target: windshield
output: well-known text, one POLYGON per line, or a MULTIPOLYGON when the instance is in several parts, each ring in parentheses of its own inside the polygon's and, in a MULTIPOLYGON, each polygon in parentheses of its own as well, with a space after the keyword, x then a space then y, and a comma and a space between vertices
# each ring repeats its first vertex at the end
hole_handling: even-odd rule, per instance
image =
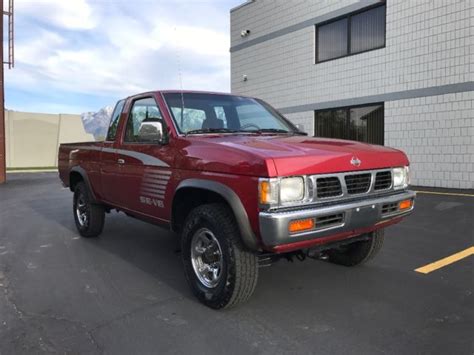
POLYGON ((289 134, 299 133, 296 128, 282 117, 272 108, 259 100, 249 98, 227 95, 195 93, 166 93, 164 97, 172 115, 176 125, 180 133, 189 134, 193 134, 215 132, 231 133, 242 132, 263 132, 289 134))

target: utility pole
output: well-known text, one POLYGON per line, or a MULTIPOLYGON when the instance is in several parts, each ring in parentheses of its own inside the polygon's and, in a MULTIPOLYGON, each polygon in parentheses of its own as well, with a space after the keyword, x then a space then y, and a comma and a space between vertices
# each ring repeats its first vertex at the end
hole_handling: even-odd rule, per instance
POLYGON ((0 78, 1 82, 0 87, 0 124, 0 185, 6 181, 6 150, 5 123, 4 100, 4 70, 3 57, 4 53, 3 48, 3 35, 4 17, 3 10, 4 12, 3 4, 3 0, 0 0, 2 10, 2 14, 0 22, 0 37, 2 41, 0 48, 0 56, 2 59, 2 64, 0 70, 0 78))
POLYGON ((8 11, 4 11, 4 4, 3 0, 0 0, 2 14, 0 17, 0 39, 1 37, 0 56, 2 59, 2 65, 0 65, 0 81, 1 79, 0 88, 0 185, 6 181, 6 144, 5 121, 5 116, 4 91, 5 87, 4 80, 4 65, 8 64, 10 70, 14 65, 14 33, 13 0, 9 0, 9 6, 8 11), (3 41, 4 37, 4 17, 8 15, 8 61, 4 61, 4 45, 3 41))

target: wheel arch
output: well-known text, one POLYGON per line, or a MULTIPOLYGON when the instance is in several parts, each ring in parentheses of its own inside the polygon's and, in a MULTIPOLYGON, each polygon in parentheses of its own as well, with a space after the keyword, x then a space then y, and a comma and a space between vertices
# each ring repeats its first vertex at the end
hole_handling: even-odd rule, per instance
POLYGON ((87 173, 83 168, 79 166, 75 166, 70 169, 69 178, 69 187, 71 191, 74 191, 75 186, 80 182, 83 181, 86 185, 89 191, 90 195, 91 198, 93 202, 96 202, 97 200, 89 180, 87 173))
POLYGON ((179 231, 182 223, 192 208, 196 207, 202 203, 219 202, 224 202, 229 206, 234 216, 240 231, 241 237, 243 242, 246 247, 252 250, 258 250, 259 248, 256 237, 251 228, 247 213, 238 195, 230 187, 218 182, 200 179, 188 179, 181 182, 176 189, 172 205, 172 219, 171 226, 174 231, 179 231), (192 199, 195 203, 188 203, 184 202, 184 197, 189 196, 191 192, 194 197, 198 194, 204 199, 192 199), (179 212, 183 212, 183 202, 185 211, 180 217, 179 212))

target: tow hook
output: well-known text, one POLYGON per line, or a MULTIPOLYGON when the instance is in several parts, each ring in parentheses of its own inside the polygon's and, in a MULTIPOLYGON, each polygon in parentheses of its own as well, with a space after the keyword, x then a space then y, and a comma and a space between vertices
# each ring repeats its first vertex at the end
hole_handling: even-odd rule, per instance
POLYGON ((307 253, 308 258, 314 259, 317 260, 321 260, 325 261, 329 259, 329 258, 328 254, 324 251, 316 249, 309 249, 307 253))

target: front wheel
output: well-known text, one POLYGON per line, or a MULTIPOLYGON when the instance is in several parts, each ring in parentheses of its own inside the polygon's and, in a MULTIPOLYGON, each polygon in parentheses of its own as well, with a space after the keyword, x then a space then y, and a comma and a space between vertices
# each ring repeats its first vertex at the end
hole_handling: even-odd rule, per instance
POLYGON ((100 235, 103 229, 105 216, 105 212, 103 206, 92 203, 88 189, 84 182, 79 182, 75 187, 73 201, 73 210, 76 227, 81 236, 86 237, 96 237, 100 235))
POLYGON ((364 263, 372 259, 380 250, 383 244, 384 238, 384 229, 380 229, 373 232, 369 233, 369 239, 367 240, 359 241, 334 249, 328 251, 327 254, 330 262, 341 265, 348 266, 356 266, 364 263))
POLYGON ((190 214, 186 220, 181 239, 182 257, 186 278, 193 292, 202 303, 214 309, 228 308, 247 301, 252 294, 256 286, 258 277, 258 261, 257 256, 243 246, 240 237, 240 233, 232 213, 225 204, 209 204, 197 207, 190 214))

